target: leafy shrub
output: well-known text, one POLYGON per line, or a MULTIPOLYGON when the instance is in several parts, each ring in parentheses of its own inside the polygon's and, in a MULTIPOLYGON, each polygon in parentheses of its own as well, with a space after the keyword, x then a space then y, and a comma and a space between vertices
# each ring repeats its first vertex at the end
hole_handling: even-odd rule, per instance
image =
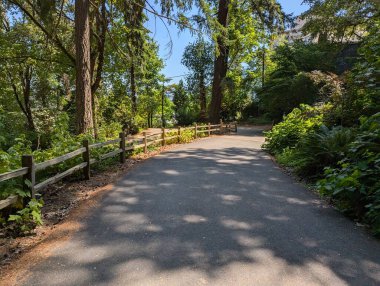
POLYGON ((301 104, 313 104, 318 97, 318 88, 309 77, 307 73, 301 72, 294 75, 287 74, 286 76, 273 79, 259 91, 260 101, 260 105, 264 107, 264 112, 269 114, 272 119, 279 120, 285 114, 290 113, 293 109, 301 104))
POLYGON ((188 143, 192 141, 194 137, 194 131, 192 130, 181 130, 180 143, 188 143))
POLYGON ((353 129, 340 127, 341 126, 330 129, 323 125, 319 129, 306 135, 300 141, 297 145, 293 157, 293 164, 297 173, 304 176, 318 177, 322 172, 324 167, 329 166, 336 166, 338 162, 344 158, 349 148, 349 144, 353 141, 354 137, 353 129))
POLYGON ((292 112, 285 116, 283 121, 273 127, 273 129, 265 133, 266 137, 266 142, 263 146, 264 149, 273 154, 279 154, 287 147, 291 148, 295 147, 304 136, 322 125, 323 115, 330 107, 329 105, 324 105, 320 107, 313 107, 306 105, 300 105, 300 108, 295 108, 292 112))
POLYGON ((365 222, 371 225, 373 230, 376 235, 380 235, 380 138, 380 112, 375 115, 361 120, 361 125, 359 131, 346 156, 346 158, 339 162, 338 168, 332 168, 330 167, 325 169, 325 178, 318 181, 317 186, 321 194, 327 196, 332 197, 339 209, 353 217, 359 218, 363 218, 365 222))
MULTIPOLYGON (((357 63, 352 73, 352 80, 349 87, 354 95, 352 100, 358 102, 354 107, 360 106, 359 114, 370 115, 380 112, 380 87, 379 83, 380 71, 380 62, 379 58, 380 52, 380 17, 374 17, 374 22, 372 26, 369 30, 368 36, 364 40, 359 49, 360 59, 357 63)), ((358 114, 357 110, 355 114, 358 114)))
POLYGON ((301 103, 308 104, 313 104, 321 98, 321 91, 320 84, 314 80, 310 72, 317 71, 321 74, 325 74, 336 73, 335 65, 336 57, 342 46, 341 44, 315 43, 303 43, 302 41, 286 45, 281 45, 276 48, 271 59, 275 64, 275 68, 273 72, 269 74, 264 86, 258 90, 259 105, 262 113, 268 113, 272 119, 280 120, 284 113, 287 114, 301 103))
POLYGON ((8 219, 11 223, 7 228, 12 231, 13 234, 17 236, 29 232, 37 226, 42 224, 41 213, 41 209, 43 205, 42 199, 37 200, 32 198, 24 209, 18 211, 15 215, 10 215, 8 219))
POLYGON ((276 157, 277 162, 281 165, 286 166, 291 168, 295 168, 297 166, 296 153, 296 149, 287 147, 288 148, 283 149, 283 151, 282 152, 277 154, 276 157))
MULTIPOLYGON (((18 138, 14 139, 16 143, 6 151, 0 150, 0 173, 11 171, 21 167, 21 159, 22 155, 28 154, 32 154, 36 163, 43 162, 70 152, 82 147, 82 141, 86 139, 93 143, 97 141, 105 141, 116 138, 122 127, 117 124, 103 125, 99 130, 99 138, 96 140, 89 134, 73 135, 66 130, 67 118, 62 116, 56 122, 53 128, 55 133, 51 138, 51 148, 32 150, 32 142, 26 139, 26 135, 22 135, 18 138)), ((0 199, 3 199, 13 194, 19 194, 22 190, 21 179, 14 179, 0 183, 0 199)), ((54 173, 61 172, 81 162, 82 158, 78 156, 74 158, 47 169, 37 174, 37 179, 41 179, 54 173)), ((102 154, 109 152, 116 148, 116 145, 97 149, 92 149, 91 156, 97 158, 102 154)))

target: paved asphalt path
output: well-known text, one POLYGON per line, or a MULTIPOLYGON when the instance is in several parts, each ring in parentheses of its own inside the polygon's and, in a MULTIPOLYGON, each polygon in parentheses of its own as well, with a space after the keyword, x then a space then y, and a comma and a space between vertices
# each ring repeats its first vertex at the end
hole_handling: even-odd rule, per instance
POLYGON ((264 138, 256 130, 241 127, 238 134, 205 139, 182 146, 173 151, 163 153, 140 164, 122 178, 89 217, 81 222, 83 227, 67 241, 58 246, 47 259, 34 267, 24 285, 214 285, 366 285, 380 285, 380 242, 374 239, 365 231, 330 207, 326 206, 314 195, 282 172, 260 148, 264 138))

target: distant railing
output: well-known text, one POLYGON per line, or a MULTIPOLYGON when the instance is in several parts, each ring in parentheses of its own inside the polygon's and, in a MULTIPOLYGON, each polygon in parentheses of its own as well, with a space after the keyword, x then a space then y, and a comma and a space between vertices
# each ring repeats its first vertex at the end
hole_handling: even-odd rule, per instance
MULTIPOLYGON (((126 161, 126 152, 142 148, 144 153, 148 153, 148 146, 160 143, 164 147, 169 140, 177 139, 174 143, 180 143, 181 133, 186 130, 194 130, 194 138, 196 139, 202 134, 206 133, 204 137, 212 135, 215 132, 222 134, 233 132, 237 132, 237 123, 223 123, 221 120, 220 124, 211 125, 210 123, 203 125, 197 125, 189 127, 166 129, 162 128, 160 132, 152 134, 147 134, 147 132, 143 132, 143 139, 127 139, 125 133, 121 132, 118 138, 103 142, 92 144, 90 145, 88 140, 83 141, 83 147, 71 152, 44 162, 36 164, 32 155, 22 155, 22 168, 5 173, 0 174, 0 182, 6 181, 14 178, 23 177, 23 189, 30 192, 31 198, 35 198, 36 193, 47 187, 80 170, 83 170, 83 175, 86 180, 90 179, 90 166, 105 159, 119 155, 121 164, 126 161), (45 170, 47 168, 62 163, 82 154, 82 162, 37 184, 36 182, 36 172, 45 170), (119 144, 117 149, 101 155, 97 158, 91 158, 91 150, 114 144, 119 144), (172 136, 167 136, 169 134, 172 136)), ((15 204, 18 200, 18 195, 12 195, 5 199, 0 201, 0 210, 15 204)))

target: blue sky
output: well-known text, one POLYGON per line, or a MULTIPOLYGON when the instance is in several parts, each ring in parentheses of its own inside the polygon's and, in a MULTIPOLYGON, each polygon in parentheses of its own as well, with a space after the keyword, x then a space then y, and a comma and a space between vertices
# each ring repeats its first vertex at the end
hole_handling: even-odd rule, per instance
MULTIPOLYGON (((170 37, 164 25, 160 19, 154 17, 152 14, 148 13, 149 20, 147 22, 145 26, 153 33, 151 34, 159 45, 159 56, 165 60, 166 65, 163 71, 166 77, 172 77, 185 74, 188 72, 186 68, 181 63, 182 54, 186 46, 194 40, 188 30, 179 32, 176 26, 172 23, 168 28, 170 35, 170 37), (167 46, 170 41, 171 36, 173 44, 172 48, 172 52, 169 56, 169 50, 167 46)), ((286 13, 293 13, 293 15, 298 15, 307 9, 307 5, 301 5, 303 0, 279 0, 283 8, 286 13)), ((180 76, 172 79, 172 83, 180 81, 180 76)))

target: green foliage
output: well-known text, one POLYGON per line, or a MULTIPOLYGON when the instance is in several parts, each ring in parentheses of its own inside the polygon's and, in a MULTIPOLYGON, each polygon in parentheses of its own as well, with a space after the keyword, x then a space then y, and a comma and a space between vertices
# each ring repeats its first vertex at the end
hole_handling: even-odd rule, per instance
POLYGON ((309 77, 304 73, 300 73, 290 78, 285 77, 283 78, 275 79, 267 84, 260 93, 260 103, 264 112, 270 115, 274 119, 278 120, 285 114, 291 112, 293 108, 301 104, 312 104, 316 101, 318 94, 318 90, 309 77))
POLYGON ((189 125, 196 121, 199 116, 199 111, 198 102, 194 103, 190 95, 185 88, 182 79, 177 86, 176 84, 173 89, 173 99, 175 118, 178 125, 183 126, 189 125))
POLYGON ((318 36, 320 41, 333 40, 339 41, 343 39, 355 39, 370 27, 372 23, 372 19, 375 18, 379 10, 379 5, 378 1, 370 0, 357 1, 347 0, 304 0, 306 4, 310 5, 310 9, 302 15, 308 20, 304 28, 305 32, 310 33, 314 36, 318 36))
POLYGON ((380 113, 368 118, 362 119, 361 125, 357 134, 345 158, 339 162, 339 166, 336 168, 329 167, 325 169, 325 178, 318 181, 317 186, 322 194, 333 198, 339 208, 346 213, 354 217, 364 219, 372 228, 376 235, 380 235, 380 132, 380 113))
MULTIPOLYGON (((380 175, 380 112, 368 118, 362 118, 360 126, 357 130, 354 128, 334 127, 330 129, 323 125, 318 128, 297 129, 294 124, 294 117, 287 118, 281 123, 275 126, 273 130, 269 132, 266 147, 275 154, 279 163, 291 168, 298 174, 313 180, 320 178, 316 185, 321 194, 332 198, 338 208, 348 215, 362 220, 370 225, 376 235, 380 235, 380 183, 379 179, 380 175), (292 137, 295 133, 299 136, 292 137)), ((301 114, 296 110, 288 115, 301 114)))
POLYGON ((379 86, 380 73, 380 18, 378 18, 373 20, 373 24, 369 30, 368 36, 364 39, 363 43, 359 49, 360 59, 357 63, 350 76, 348 82, 350 94, 348 94, 353 107, 350 113, 356 115, 361 115, 370 116, 380 111, 380 84, 379 86))
POLYGON ((43 199, 31 199, 24 209, 17 211, 17 213, 9 216, 8 221, 12 224, 8 227, 12 232, 13 234, 17 236, 25 234, 29 232, 39 225, 43 224, 41 216, 41 209, 43 206, 43 199))
POLYGON ((296 42, 292 44, 277 46, 272 58, 277 68, 270 74, 263 87, 258 90, 259 104, 262 113, 268 113, 274 120, 280 120, 284 114, 288 113, 301 104, 307 104, 311 105, 318 101, 325 101, 328 96, 336 77, 330 74, 335 72, 335 64, 337 54, 341 46, 337 44, 320 44, 296 42))
MULTIPOLYGON (((99 137, 95 140, 92 136, 84 134, 80 135, 73 135, 65 129, 68 123, 68 116, 62 116, 53 127, 54 135, 51 139, 51 148, 32 150, 32 142, 26 139, 25 134, 15 139, 16 143, 5 152, 0 149, 0 173, 11 171, 21 167, 21 159, 22 155, 29 154, 33 156, 36 163, 40 163, 65 154, 80 148, 84 139, 88 140, 92 143, 99 142, 103 142, 108 140, 117 138, 122 129, 120 124, 115 122, 108 125, 106 123, 98 129, 99 137)), ((22 183, 20 179, 14 179, 0 183, 0 198, 2 199, 14 194, 20 194, 22 191, 22 183)), ((81 162, 82 158, 78 156, 38 173, 37 178, 42 179, 58 172, 61 172, 81 162)), ((93 149, 91 155, 95 158, 116 148, 116 146, 109 146, 99 149, 93 149)))
POLYGON ((305 133, 303 138, 298 143, 293 150, 292 156, 288 156, 289 163, 286 165, 293 167, 297 174, 311 178, 320 177, 325 166, 336 166, 338 162, 344 158, 349 148, 349 144, 354 140, 354 134, 353 130, 349 128, 337 127, 330 129, 323 125, 319 129, 305 133))
POLYGON ((380 21, 375 1, 323 0, 309 0, 305 3, 311 4, 311 9, 304 14, 309 19, 304 27, 306 32, 318 37, 319 44, 295 43, 277 48, 272 58, 276 65, 259 94, 259 102, 262 112, 268 112, 274 119, 280 119, 282 113, 290 113, 268 133, 264 148, 276 156, 279 163, 289 167, 298 174, 313 181, 318 180, 317 187, 322 195, 332 198, 337 207, 347 214, 370 225, 376 235, 380 235, 380 90, 378 85, 380 68, 379 56, 380 50, 380 21), (340 51, 345 45, 328 43, 341 41, 360 40, 358 52, 354 66, 342 74, 337 75, 337 56, 341 57, 340 51), (301 108, 291 109, 304 102, 319 106, 314 108, 320 111, 305 116, 301 108))
POLYGON ((180 143, 187 143, 191 142, 194 138, 194 130, 181 130, 180 143))
MULTIPOLYGON (((196 117, 196 120, 205 121, 207 117, 207 99, 208 87, 211 81, 213 68, 213 45, 200 38, 194 43, 190 43, 185 49, 182 58, 181 63, 189 69, 190 73, 186 76, 187 84, 187 89, 192 95, 194 102, 194 104, 199 105, 199 113, 196 117)), ((190 116, 189 107, 183 112, 187 118, 189 114, 190 116)), ((196 108, 191 111, 196 111, 196 108)), ((186 106, 182 107, 186 109, 186 106)))
POLYGON ((201 77, 205 85, 207 85, 211 79, 212 74, 213 58, 213 45, 207 42, 202 39, 198 39, 195 43, 190 44, 185 48, 184 53, 182 57, 181 63, 189 69, 191 73, 190 77, 188 79, 190 88, 197 88, 199 85, 199 80, 201 77))
POLYGON ((266 135, 266 142, 263 146, 263 148, 273 154, 280 154, 286 147, 293 148, 299 143, 304 136, 310 132, 315 130, 321 126, 323 121, 323 114, 327 112, 330 107, 329 105, 318 107, 311 107, 307 105, 302 105, 298 108, 295 108, 292 112, 285 116, 283 121, 273 127, 273 129, 265 133, 266 135))

